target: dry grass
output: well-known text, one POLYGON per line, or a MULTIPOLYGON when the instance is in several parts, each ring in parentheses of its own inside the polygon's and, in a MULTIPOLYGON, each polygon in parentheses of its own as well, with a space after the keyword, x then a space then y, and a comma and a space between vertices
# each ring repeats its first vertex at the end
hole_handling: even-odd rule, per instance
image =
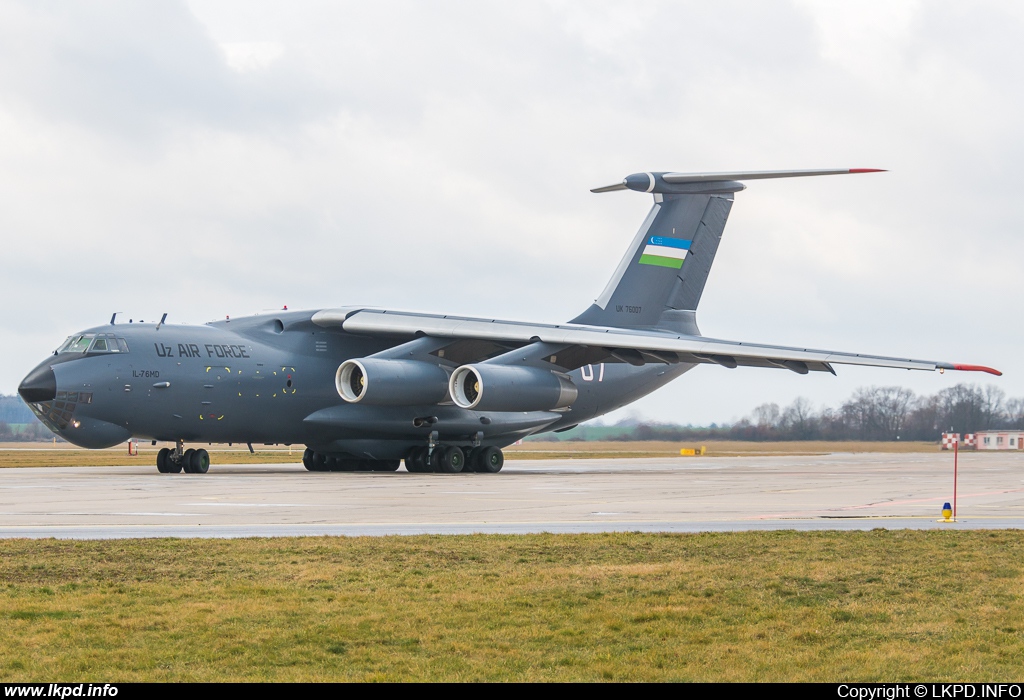
POLYGON ((681 448, 699 448, 703 444, 707 449, 707 456, 763 456, 820 455, 841 452, 899 453, 920 452, 938 452, 940 447, 936 443, 899 441, 895 442, 822 441, 759 442, 739 441, 699 441, 683 442, 661 441, 596 441, 592 442, 528 442, 507 448, 506 455, 511 459, 590 458, 611 457, 646 457, 679 456, 681 448))
MULTIPOLYGON (((156 453, 163 446, 173 447, 172 444, 152 446, 148 443, 138 445, 138 455, 128 456, 126 445, 100 450, 87 450, 64 444, 57 445, 16 443, 0 444, 0 467, 132 466, 142 465, 155 467, 156 453)), ((288 447, 254 446, 255 454, 250 454, 246 447, 237 447, 198 445, 211 452, 211 461, 215 464, 275 464, 300 462, 304 446, 293 446, 290 453, 288 447)))
POLYGON ((0 672, 7 681, 127 681, 532 680, 877 681, 1014 679, 1024 674, 1024 539, 1018 531, 877 531, 800 533, 783 532, 676 535, 641 534, 204 540, 0 541, 0 672))
MULTIPOLYGON (((505 450, 508 459, 554 459, 679 457, 680 448, 707 446, 707 456, 819 455, 837 452, 938 452, 938 445, 925 442, 827 442, 823 441, 787 442, 708 441, 701 443, 607 441, 603 442, 531 442, 509 447, 505 450)), ((166 445, 139 444, 137 456, 128 456, 126 446, 102 450, 85 450, 62 443, 55 445, 47 443, 0 443, 0 467, 83 466, 111 466, 154 465, 157 450, 166 445)), ((245 446, 201 445, 210 451, 213 463, 250 464, 299 463, 304 446, 292 446, 291 451, 286 446, 254 446, 256 453, 251 455, 245 446)))

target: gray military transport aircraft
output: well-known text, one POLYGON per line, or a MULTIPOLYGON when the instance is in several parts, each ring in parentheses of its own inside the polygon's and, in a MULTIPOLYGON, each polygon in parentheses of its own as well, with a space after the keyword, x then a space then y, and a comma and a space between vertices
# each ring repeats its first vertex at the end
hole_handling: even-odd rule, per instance
POLYGON ((564 430, 633 402, 701 364, 782 369, 801 374, 833 371, 834 364, 877 366, 913 370, 961 370, 1000 373, 988 367, 717 340, 700 335, 695 314, 733 202, 744 180, 873 172, 868 168, 691 174, 660 172, 634 174, 593 192, 629 190, 654 194, 654 204, 604 290, 588 309, 568 323, 552 325, 353 307, 281 312, 194 325, 155 323, 111 323, 74 334, 23 380, 18 391, 38 418, 57 435, 84 448, 106 448, 133 438, 175 442, 176 448, 159 450, 156 467, 163 473, 206 473, 211 462, 206 449, 183 448, 188 443, 304 444, 303 465, 311 471, 397 470, 403 457, 408 472, 498 472, 503 464, 502 448, 530 434, 564 430))

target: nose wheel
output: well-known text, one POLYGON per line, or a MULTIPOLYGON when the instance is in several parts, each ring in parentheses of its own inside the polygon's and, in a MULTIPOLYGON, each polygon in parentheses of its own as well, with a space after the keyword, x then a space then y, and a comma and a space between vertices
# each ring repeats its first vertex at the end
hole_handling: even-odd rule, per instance
POLYGON ((157 453, 156 464, 159 473, 177 473, 204 474, 208 472, 210 465, 209 453, 204 449, 190 449, 182 451, 182 444, 180 440, 176 449, 163 448, 157 453))
POLYGON ((172 451, 168 448, 162 448, 157 455, 157 468, 160 473, 179 473, 182 469, 180 461, 171 459, 172 451))

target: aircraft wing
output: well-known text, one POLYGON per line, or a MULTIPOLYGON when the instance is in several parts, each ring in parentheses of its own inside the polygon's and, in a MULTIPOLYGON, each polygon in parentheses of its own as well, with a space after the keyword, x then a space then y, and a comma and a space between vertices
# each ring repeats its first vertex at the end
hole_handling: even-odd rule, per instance
POLYGON ((628 329, 572 324, 552 325, 370 309, 344 308, 323 310, 313 315, 312 321, 323 327, 339 327, 349 333, 368 336, 411 337, 423 336, 467 342, 464 349, 476 348, 477 357, 462 351, 460 362, 482 361, 496 352, 536 344, 553 350, 546 360, 568 370, 599 362, 624 362, 640 366, 650 362, 716 364, 728 367, 746 366, 787 369, 802 374, 812 371, 834 372, 832 364, 858 365, 913 370, 939 370, 982 371, 1001 377, 1001 372, 988 367, 947 362, 731 341, 652 330, 628 329))

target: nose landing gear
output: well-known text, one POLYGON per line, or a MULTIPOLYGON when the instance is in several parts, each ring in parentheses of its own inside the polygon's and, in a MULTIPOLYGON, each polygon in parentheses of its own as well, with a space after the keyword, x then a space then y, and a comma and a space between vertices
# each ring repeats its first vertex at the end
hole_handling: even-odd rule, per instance
POLYGON ((183 472, 193 474, 204 474, 208 472, 210 465, 209 453, 204 449, 193 449, 183 450, 183 443, 179 440, 175 449, 163 448, 157 453, 156 465, 159 473, 178 473, 183 472))

